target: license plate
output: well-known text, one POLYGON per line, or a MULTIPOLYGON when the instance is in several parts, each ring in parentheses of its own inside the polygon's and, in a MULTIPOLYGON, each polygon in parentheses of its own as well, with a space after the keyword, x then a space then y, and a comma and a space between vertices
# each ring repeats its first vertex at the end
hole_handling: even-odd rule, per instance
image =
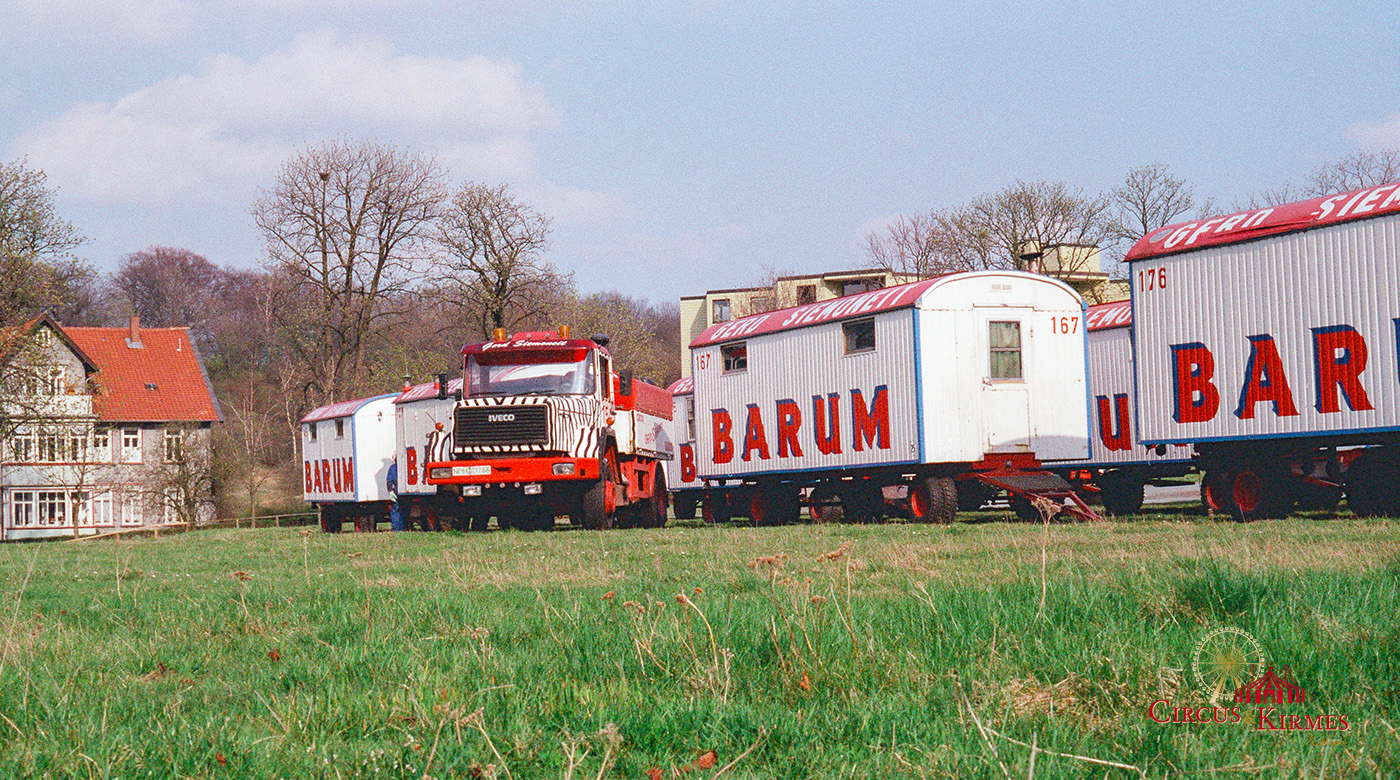
POLYGON ((452 473, 454 477, 467 476, 490 476, 492 468, 488 463, 488 465, 456 466, 452 467, 452 473))

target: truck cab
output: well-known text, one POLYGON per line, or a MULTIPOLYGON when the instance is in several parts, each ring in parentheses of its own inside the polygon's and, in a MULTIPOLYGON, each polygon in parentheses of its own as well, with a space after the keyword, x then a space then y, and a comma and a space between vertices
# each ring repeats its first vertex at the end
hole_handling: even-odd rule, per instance
POLYGON ((588 528, 609 528, 616 524, 650 526, 664 524, 666 508, 665 478, 657 463, 670 457, 672 448, 669 435, 670 397, 664 390, 615 369, 605 336, 576 340, 563 328, 556 332, 495 333, 495 339, 462 348, 462 393, 449 422, 429 440, 428 484, 439 487, 440 510, 467 527, 484 527, 487 518, 494 517, 500 527, 536 530, 552 528, 556 516, 564 515, 588 528))

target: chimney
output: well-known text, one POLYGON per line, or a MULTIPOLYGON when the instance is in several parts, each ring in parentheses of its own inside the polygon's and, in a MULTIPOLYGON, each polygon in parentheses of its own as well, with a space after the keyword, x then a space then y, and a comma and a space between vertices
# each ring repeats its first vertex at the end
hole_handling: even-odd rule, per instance
POLYGON ((143 348, 140 333, 140 320, 138 315, 131 315, 129 323, 129 332, 126 341, 128 348, 140 349, 143 348))

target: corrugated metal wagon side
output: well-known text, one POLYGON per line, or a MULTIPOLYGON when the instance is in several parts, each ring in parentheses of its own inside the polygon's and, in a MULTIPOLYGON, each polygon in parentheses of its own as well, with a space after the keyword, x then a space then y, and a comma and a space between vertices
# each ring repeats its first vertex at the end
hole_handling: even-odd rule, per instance
POLYGON ((950 522, 958 507, 981 503, 988 483, 1019 494, 1028 514, 1032 494, 1083 507, 1063 480, 1039 468, 1041 459, 1086 458, 1088 453, 1082 300, 1070 287, 1042 275, 991 271, 950 275, 819 303, 752 316, 710 327, 691 344, 697 477, 707 486, 706 518, 717 520, 744 513, 758 522, 794 519, 805 502, 816 519, 868 519, 884 514, 891 501, 918 520, 950 522))
POLYGON ((1295 504, 1308 508, 1334 507, 1345 491, 1351 508, 1361 514, 1400 514, 1395 483, 1400 474, 1400 187, 1389 185, 1167 227, 1143 238, 1127 256, 1133 277, 1134 336, 1142 438, 1145 444, 1192 445, 1206 474, 1203 492, 1209 504, 1242 519, 1286 514, 1295 504))

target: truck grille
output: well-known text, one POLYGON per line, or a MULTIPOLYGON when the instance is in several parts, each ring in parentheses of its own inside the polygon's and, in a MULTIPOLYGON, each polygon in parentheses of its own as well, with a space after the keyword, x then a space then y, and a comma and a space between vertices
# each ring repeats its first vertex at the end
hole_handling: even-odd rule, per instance
POLYGON ((469 407, 457 409, 454 430, 454 443, 457 448, 483 446, 539 445, 548 441, 547 410, 543 405, 527 406, 515 406, 469 407))

